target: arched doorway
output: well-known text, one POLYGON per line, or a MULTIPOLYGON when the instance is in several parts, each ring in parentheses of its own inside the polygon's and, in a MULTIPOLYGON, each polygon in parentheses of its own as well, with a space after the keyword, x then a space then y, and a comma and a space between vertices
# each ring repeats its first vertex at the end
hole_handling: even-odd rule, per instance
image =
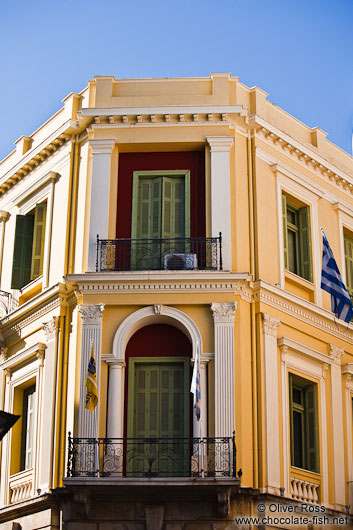
POLYGON ((190 359, 192 352, 191 342, 181 330, 169 324, 160 323, 146 326, 136 331, 127 344, 125 356, 126 364, 125 387, 128 391, 125 395, 125 423, 124 427, 125 435, 130 438, 144 438, 148 437, 165 438, 188 438, 190 431, 190 359))

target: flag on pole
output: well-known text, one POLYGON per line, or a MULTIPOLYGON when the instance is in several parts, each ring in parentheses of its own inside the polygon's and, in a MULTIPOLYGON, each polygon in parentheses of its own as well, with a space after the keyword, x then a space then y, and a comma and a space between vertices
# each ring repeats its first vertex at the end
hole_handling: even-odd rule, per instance
POLYGON ((194 410, 197 420, 200 421, 201 413, 201 400, 200 377, 200 346, 198 341, 196 347, 196 351, 194 364, 192 380, 191 384, 190 391, 194 396, 194 410))
POLYGON ((89 361, 85 383, 86 391, 85 408, 89 410, 92 413, 97 405, 98 401, 98 392, 96 372, 96 366, 94 354, 93 344, 92 343, 91 354, 89 361))
POLYGON ((348 323, 351 319, 353 314, 353 306, 347 290, 344 284, 333 254, 323 229, 321 228, 323 239, 322 269, 321 282, 321 288, 331 294, 331 309, 337 318, 341 319, 348 323))

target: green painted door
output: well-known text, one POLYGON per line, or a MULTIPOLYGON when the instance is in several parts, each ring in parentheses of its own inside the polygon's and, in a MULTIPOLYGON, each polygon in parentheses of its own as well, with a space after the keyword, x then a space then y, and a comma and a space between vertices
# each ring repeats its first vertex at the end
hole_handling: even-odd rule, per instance
POLYGON ((163 268, 163 260, 166 253, 184 252, 184 242, 171 243, 152 241, 157 239, 172 238, 184 238, 186 229, 185 222, 185 178, 178 176, 173 177, 160 176, 148 178, 139 178, 137 209, 133 214, 133 223, 137 223, 136 236, 138 240, 150 240, 138 242, 132 249, 132 262, 135 269, 140 270, 157 270, 163 268))
POLYGON ((129 372, 130 370, 129 385, 128 418, 128 438, 134 438, 128 443, 127 452, 127 473, 133 476, 185 476, 188 470, 189 462, 189 445, 187 440, 176 440, 188 438, 189 432, 188 426, 189 418, 188 359, 160 362, 136 362, 130 358, 129 372), (136 438, 145 439, 138 442, 136 438))

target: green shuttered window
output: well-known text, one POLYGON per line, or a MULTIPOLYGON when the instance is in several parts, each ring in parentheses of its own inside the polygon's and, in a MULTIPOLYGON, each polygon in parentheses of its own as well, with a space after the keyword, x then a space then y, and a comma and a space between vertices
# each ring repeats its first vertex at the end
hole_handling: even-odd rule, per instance
POLYGON ((310 218, 310 209, 306 206, 299 208, 292 206, 288 200, 287 196, 283 192, 282 197, 283 236, 284 246, 284 256, 285 268, 291 272, 300 276, 308 281, 312 282, 312 258, 311 241, 310 218))
POLYGON ((22 215, 17 215, 16 222, 12 276, 11 289, 20 289, 43 273, 43 260, 46 216, 46 203, 40 203, 35 206, 34 214, 22 215))
POLYGON ((291 439, 291 464, 296 467, 315 472, 319 472, 318 428, 317 409, 317 385, 309 382, 306 384, 304 380, 297 378, 291 374, 289 375, 290 415, 291 439))

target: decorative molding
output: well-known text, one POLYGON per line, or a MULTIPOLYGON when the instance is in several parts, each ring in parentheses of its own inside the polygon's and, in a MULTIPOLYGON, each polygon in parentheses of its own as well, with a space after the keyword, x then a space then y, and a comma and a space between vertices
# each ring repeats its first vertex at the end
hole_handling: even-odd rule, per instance
POLYGON ((51 172, 46 173, 30 186, 23 191, 22 191, 12 200, 12 204, 19 207, 21 203, 28 199, 28 197, 32 195, 42 188, 51 183, 52 182, 56 182, 62 176, 58 173, 53 171, 49 171, 51 172))
POLYGON ((113 355, 118 360, 124 360, 125 356, 125 349, 128 342, 132 335, 140 328, 147 324, 162 322, 172 324, 181 329, 188 336, 192 343, 192 357, 194 360, 196 349, 196 344, 198 340, 200 344, 200 350, 202 353, 202 338, 200 332, 192 319, 188 315, 181 311, 170 306, 164 305, 162 314, 156 314, 153 306, 147 306, 132 313, 120 324, 114 336, 113 343, 113 355))
POLYGON ((262 315, 263 319, 263 329, 264 333, 273 337, 277 337, 277 330, 280 325, 281 325, 281 321, 279 319, 272 317, 268 314, 267 313, 263 313, 262 315))
POLYGON ((0 212, 0 220, 4 222, 6 222, 9 218, 10 217, 10 213, 6 211, 2 210, 0 212))
POLYGON ((229 152, 234 142, 234 137, 232 136, 210 136, 205 138, 210 146, 211 152, 229 152))
POLYGON ((344 353, 344 348, 339 347, 331 343, 329 345, 329 354, 333 361, 335 363, 340 365, 341 363, 341 358, 344 353))
POLYGON ((91 324, 96 324, 101 325, 102 314, 104 310, 105 304, 93 304, 91 305, 79 305, 78 310, 81 314, 82 321, 84 325, 91 324))
POLYGON ((54 316, 56 317, 52 317, 52 319, 45 323, 44 322, 42 328, 43 330, 47 341, 48 341, 54 338, 56 333, 59 328, 59 324, 60 320, 58 316, 54 316))
POLYGON ((211 305, 211 309, 213 317, 215 323, 233 323, 234 321, 235 314, 237 307, 237 302, 223 303, 217 303, 213 302, 211 305))
POLYGON ((91 148, 92 155, 106 155, 106 154, 110 155, 112 152, 114 148, 116 143, 115 139, 108 139, 102 138, 104 139, 90 139, 88 140, 90 148, 91 148))
MULTIPOLYGON (((21 317, 17 318, 15 322, 7 323, 2 328, 2 333, 5 339, 15 333, 18 333, 24 328, 33 322, 40 319, 44 315, 60 306, 60 300, 59 296, 37 310, 31 312, 29 316, 21 319, 21 317)), ((13 313, 3 319, 2 322, 9 321, 12 316, 14 316, 13 313)), ((21 311, 24 306, 20 306, 21 311)))
POLYGON ((222 114, 246 116, 249 111, 241 105, 229 105, 172 105, 137 107, 132 106, 108 108, 83 108, 77 112, 78 118, 89 117, 93 118, 98 117, 102 120, 106 120, 110 117, 119 118, 123 121, 123 117, 130 118, 137 122, 137 116, 141 116, 144 121, 151 121, 151 115, 158 119, 168 121, 167 117, 172 118, 178 121, 180 115, 184 115, 185 119, 190 120, 190 122, 194 121, 194 115, 198 115, 198 119, 202 118, 207 122, 209 114, 214 114, 219 115, 222 121, 222 114))
POLYGON ((319 362, 328 365, 332 363, 332 358, 328 355, 317 351, 307 346, 285 336, 279 338, 277 342, 281 352, 285 356, 290 350, 303 355, 311 359, 319 362))
POLYGON ((258 116, 255 115, 249 118, 249 123, 253 125, 257 129, 255 135, 264 142, 277 150, 284 152, 287 156, 316 174, 321 176, 325 181, 333 184, 342 191, 350 195, 353 193, 353 180, 350 174, 340 169, 313 151, 285 133, 270 124, 258 116))
POLYGON ((349 343, 353 345, 353 331, 352 324, 349 324, 348 328, 342 326, 342 331, 335 323, 333 314, 329 311, 320 307, 313 303, 303 299, 295 295, 270 284, 262 280, 254 282, 253 298, 255 302, 260 302, 279 310, 309 324, 349 343))
POLYGON ((154 305, 154 310, 155 314, 162 314, 163 312, 163 305, 154 305))
POLYGON ((64 131, 72 126, 73 121, 69 120, 57 131, 53 134, 51 140, 50 137, 38 147, 38 148, 22 158, 20 162, 18 163, 2 177, 0 179, 1 182, 0 187, 0 196, 7 192, 11 188, 25 177, 29 173, 38 166, 59 149, 69 140, 70 135, 65 133, 64 131))
POLYGON ((47 346, 45 343, 38 342, 34 344, 28 348, 19 352, 17 352, 13 355, 9 356, 2 362, 0 362, 0 369, 5 370, 9 370, 12 372, 15 368, 23 363, 28 361, 33 358, 33 359, 38 358, 42 365, 45 354, 45 350, 47 346))

